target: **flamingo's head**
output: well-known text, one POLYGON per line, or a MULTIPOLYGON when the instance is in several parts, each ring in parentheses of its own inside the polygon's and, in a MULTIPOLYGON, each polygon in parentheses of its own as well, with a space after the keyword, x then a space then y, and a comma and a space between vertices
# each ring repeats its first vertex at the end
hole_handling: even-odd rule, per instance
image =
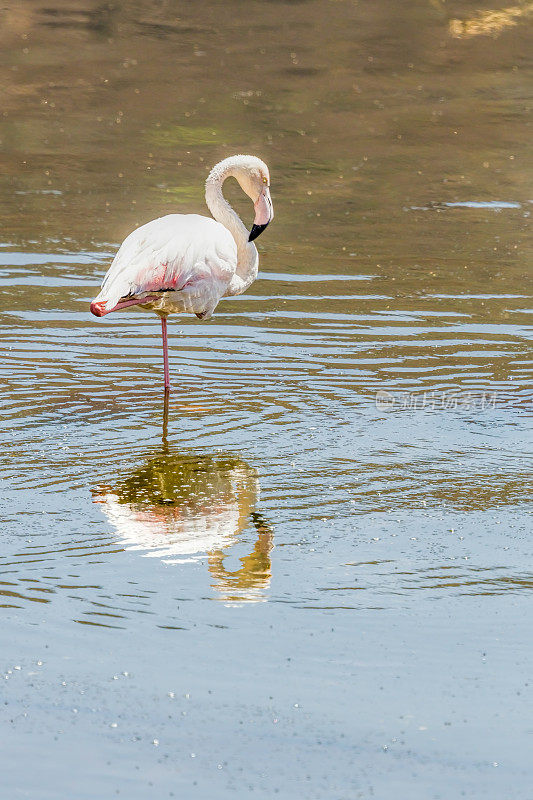
POLYGON ((254 222, 249 237, 250 242, 259 236, 271 221, 274 215, 272 202, 269 189, 270 185, 270 177, 267 165, 260 159, 254 156, 246 155, 239 155, 226 160, 230 163, 228 173, 236 178, 244 192, 250 197, 254 204, 255 215, 254 222))

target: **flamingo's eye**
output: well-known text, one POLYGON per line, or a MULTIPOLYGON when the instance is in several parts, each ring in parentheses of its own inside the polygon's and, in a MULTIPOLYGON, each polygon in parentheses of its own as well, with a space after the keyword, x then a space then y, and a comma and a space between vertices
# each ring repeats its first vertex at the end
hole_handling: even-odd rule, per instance
POLYGON ((263 177, 262 180, 264 184, 267 184, 268 182, 267 178, 265 177, 263 177))

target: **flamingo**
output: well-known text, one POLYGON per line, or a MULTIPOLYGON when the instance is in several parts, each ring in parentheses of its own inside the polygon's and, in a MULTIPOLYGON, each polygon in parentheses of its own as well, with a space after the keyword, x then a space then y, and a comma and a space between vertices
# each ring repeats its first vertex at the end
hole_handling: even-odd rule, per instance
POLYGON ((221 161, 213 167, 206 181, 205 195, 206 203, 214 219, 196 214, 170 214, 146 223, 132 232, 121 245, 102 283, 100 292, 90 305, 91 312, 98 317, 132 306, 156 313, 161 319, 165 392, 170 391, 167 332, 167 316, 172 313, 192 312, 202 321, 210 318, 222 297, 239 295, 246 291, 258 275, 258 251, 253 242, 265 229, 273 217, 273 208, 269 190, 270 180, 268 167, 261 159, 250 155, 235 155, 221 161), (223 195, 222 186, 227 177, 234 177, 254 204, 255 217, 250 233, 223 195))

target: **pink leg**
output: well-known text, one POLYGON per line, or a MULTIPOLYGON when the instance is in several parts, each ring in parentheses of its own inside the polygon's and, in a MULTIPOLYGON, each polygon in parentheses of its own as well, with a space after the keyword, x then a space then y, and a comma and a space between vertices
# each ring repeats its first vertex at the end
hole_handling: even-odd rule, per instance
POLYGON ((157 295, 150 295, 141 299, 135 298, 119 303, 112 308, 106 310, 106 301, 97 302, 93 301, 90 307, 91 312, 97 317, 101 317, 115 311, 134 305, 142 305, 153 301, 159 299, 157 295))
POLYGON ((166 317, 161 317, 162 333, 163 348, 164 366, 164 380, 165 390, 169 391, 170 387, 169 370, 168 355, 167 332, 167 321, 166 317))

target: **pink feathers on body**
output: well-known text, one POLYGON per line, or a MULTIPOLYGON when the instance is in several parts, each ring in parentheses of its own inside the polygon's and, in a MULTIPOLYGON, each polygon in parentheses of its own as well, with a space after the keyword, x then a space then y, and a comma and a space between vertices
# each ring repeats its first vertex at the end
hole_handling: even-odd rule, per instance
POLYGON ((129 305, 137 304, 149 310, 165 314, 188 311, 196 314, 205 319, 210 316, 225 293, 237 268, 237 246, 230 233, 224 226, 212 219, 198 215, 169 215, 149 222, 134 231, 123 242, 104 279, 100 292, 91 305, 91 311, 104 311, 99 316, 129 305))
POLYGON ((99 317, 134 305, 161 316, 164 362, 165 389, 169 388, 167 333, 167 316, 172 313, 191 312, 203 320, 209 319, 222 297, 242 294, 256 278, 258 270, 258 253, 253 241, 267 226, 274 215, 269 190, 269 173, 266 164, 254 156, 239 155, 225 159, 212 169, 206 181, 206 202, 215 219, 194 214, 189 215, 173 214, 151 221, 132 232, 121 245, 102 283, 101 291, 91 304, 91 312, 99 317), (255 217, 250 234, 222 194, 222 183, 229 177, 235 177, 243 190, 254 203, 255 217))

